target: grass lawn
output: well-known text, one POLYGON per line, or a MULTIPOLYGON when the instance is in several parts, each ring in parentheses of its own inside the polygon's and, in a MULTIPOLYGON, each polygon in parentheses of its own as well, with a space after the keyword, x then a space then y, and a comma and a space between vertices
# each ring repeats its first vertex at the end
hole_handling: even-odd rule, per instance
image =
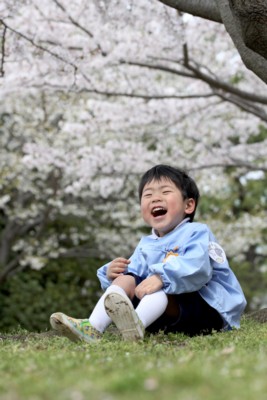
POLYGON ((267 325, 244 317, 241 329, 228 332, 192 338, 174 334, 166 336, 162 334, 148 337, 142 343, 132 343, 124 342, 115 334, 107 333, 101 341, 92 345, 73 343, 64 338, 55 336, 21 333, 16 336, 2 336, 0 340, 0 400, 36 400, 40 399, 59 400, 81 400, 85 399, 100 400, 133 400, 170 400, 174 399, 193 400, 203 399, 230 400, 267 400, 267 325))

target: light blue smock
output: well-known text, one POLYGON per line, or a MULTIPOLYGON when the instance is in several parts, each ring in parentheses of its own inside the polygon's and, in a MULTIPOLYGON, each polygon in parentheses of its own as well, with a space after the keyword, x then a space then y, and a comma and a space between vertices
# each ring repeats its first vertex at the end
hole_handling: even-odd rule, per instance
MULTIPOLYGON (((166 294, 178 294, 198 291, 204 300, 212 307, 217 310, 224 320, 224 328, 227 329, 240 326, 240 317, 246 305, 246 301, 241 287, 235 275, 229 266, 227 259, 223 250, 217 243, 215 238, 208 226, 202 223, 188 222, 184 221, 172 231, 162 237, 158 237, 153 231, 151 235, 142 238, 130 258, 131 262, 128 266, 127 272, 137 275, 144 279, 154 274, 158 274, 161 278, 163 282, 163 289, 166 294)), ((106 289, 111 283, 106 274, 109 263, 98 269, 97 274, 101 284, 102 289, 106 289)))

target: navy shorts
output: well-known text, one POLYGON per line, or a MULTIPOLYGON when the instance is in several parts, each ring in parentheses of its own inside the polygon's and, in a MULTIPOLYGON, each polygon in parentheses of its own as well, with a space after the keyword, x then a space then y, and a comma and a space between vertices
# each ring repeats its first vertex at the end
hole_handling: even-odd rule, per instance
MULTIPOLYGON (((206 302, 196 290, 196 292, 186 293, 176 295, 172 295, 177 305, 179 311, 179 315, 178 319, 171 318, 164 313, 164 314, 148 327, 145 330, 151 333, 155 333, 163 330, 166 333, 183 333, 190 336, 203 335, 209 334, 213 331, 221 331, 223 328, 223 320, 219 313, 206 302)), ((143 279, 130 273, 128 274, 134 276, 137 286, 143 279)), ((136 296, 132 301, 135 309, 140 301, 136 296)))

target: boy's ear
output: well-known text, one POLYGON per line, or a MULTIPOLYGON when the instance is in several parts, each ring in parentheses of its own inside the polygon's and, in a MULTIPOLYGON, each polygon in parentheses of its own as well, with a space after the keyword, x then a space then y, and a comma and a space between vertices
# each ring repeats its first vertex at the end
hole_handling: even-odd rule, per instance
POLYGON ((194 212, 196 204, 195 200, 192 198, 190 198, 186 200, 186 204, 185 211, 186 214, 190 214, 194 212))

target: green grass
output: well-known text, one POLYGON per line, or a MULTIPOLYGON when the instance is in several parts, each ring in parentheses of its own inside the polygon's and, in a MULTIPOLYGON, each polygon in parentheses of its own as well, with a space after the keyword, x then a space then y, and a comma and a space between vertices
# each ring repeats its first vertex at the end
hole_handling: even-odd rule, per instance
POLYGON ((106 334, 101 342, 91 345, 71 343, 66 338, 37 335, 26 335, 26 338, 5 338, 0 341, 0 400, 36 400, 40 399, 59 400, 81 400, 85 399, 100 400, 126 399, 151 400, 173 399, 194 400, 202 399, 231 400, 239 400, 266 399, 267 393, 267 324, 244 318, 241 329, 202 337, 189 338, 182 335, 165 335, 161 334, 148 337, 141 343, 129 343, 121 341, 119 337, 110 333, 106 334))

